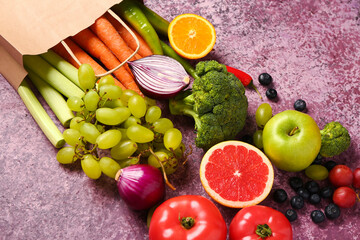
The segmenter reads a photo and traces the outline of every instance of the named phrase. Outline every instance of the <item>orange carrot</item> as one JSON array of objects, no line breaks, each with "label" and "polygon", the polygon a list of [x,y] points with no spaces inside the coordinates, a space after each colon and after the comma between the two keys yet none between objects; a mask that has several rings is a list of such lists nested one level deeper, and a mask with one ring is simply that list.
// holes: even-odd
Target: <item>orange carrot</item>
[{"label": "orange carrot", "polygon": [[[120,65],[120,61],[115,57],[111,51],[90,29],[86,28],[75,35],[72,38],[77,44],[91,55],[101,61],[107,69],[112,69]],[[115,76],[126,88],[131,89],[137,92],[143,96],[140,90],[131,74],[126,70],[124,66],[120,67],[120,68],[113,72]]]},{"label": "orange carrot", "polygon": [[[134,38],[126,28],[112,16],[108,13],[103,14],[115,28],[130,48],[134,51],[136,50],[137,46],[137,44]],[[135,34],[139,41],[140,45],[139,49],[137,53],[142,57],[145,57],[153,54],[149,47],[142,37],[134,30],[130,27],[129,27],[133,32]]]},{"label": "orange carrot", "polygon": [[[80,62],[81,63],[86,63],[90,65],[93,69],[96,75],[108,72],[99,64],[90,56],[83,50],[74,42],[69,38],[68,38],[63,41],[68,45],[68,46]],[[60,43],[55,46],[51,49],[53,50],[62,57],[77,68],[79,68],[79,65],[69,53],[61,43]],[[115,84],[119,86],[123,89],[125,89],[125,88],[122,83],[120,83],[116,78]]]},{"label": "orange carrot", "polygon": [[[90,26],[90,28],[102,41],[113,53],[121,62],[124,62],[133,52],[127,45],[120,35],[109,21],[103,16],[102,16],[97,19],[96,19],[95,23]],[[138,58],[134,56],[134,57],[129,60],[135,60]]]}]

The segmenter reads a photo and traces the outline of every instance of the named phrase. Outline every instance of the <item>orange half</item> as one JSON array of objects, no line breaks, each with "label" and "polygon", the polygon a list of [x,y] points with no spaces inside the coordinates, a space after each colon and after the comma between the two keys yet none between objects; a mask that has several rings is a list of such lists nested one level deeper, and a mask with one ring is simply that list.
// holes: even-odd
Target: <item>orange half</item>
[{"label": "orange half", "polygon": [[274,181],[274,171],[271,163],[264,153],[256,147],[240,141],[225,141],[214,146],[207,151],[202,160],[200,167],[200,178],[205,191],[217,202],[225,206],[235,208],[242,208],[258,204],[266,198],[270,192]]},{"label": "orange half", "polygon": [[216,40],[216,32],[214,27],[209,21],[202,17],[195,14],[183,14],[174,18],[170,23],[168,30],[168,36],[170,44],[175,51],[181,56],[188,59],[198,59],[203,57],[207,55],[213,48],[215,44]]}]

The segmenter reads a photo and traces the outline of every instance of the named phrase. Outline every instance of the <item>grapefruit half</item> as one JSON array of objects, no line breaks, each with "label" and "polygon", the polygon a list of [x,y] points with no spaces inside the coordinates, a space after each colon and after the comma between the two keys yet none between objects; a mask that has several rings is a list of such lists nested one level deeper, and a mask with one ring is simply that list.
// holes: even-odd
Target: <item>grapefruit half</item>
[{"label": "grapefruit half", "polygon": [[201,182],[206,192],[217,202],[225,206],[235,208],[242,208],[258,204],[265,199],[270,192],[274,181],[274,171],[271,163],[264,153],[259,149],[249,144],[239,141],[225,141],[211,147],[205,154],[201,162],[200,169],[200,176]]}]

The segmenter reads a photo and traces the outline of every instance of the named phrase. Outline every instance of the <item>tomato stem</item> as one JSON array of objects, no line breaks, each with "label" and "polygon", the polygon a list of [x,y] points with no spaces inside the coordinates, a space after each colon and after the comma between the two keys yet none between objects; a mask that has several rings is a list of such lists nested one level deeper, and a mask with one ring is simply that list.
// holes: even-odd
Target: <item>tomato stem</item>
[{"label": "tomato stem", "polygon": [[190,229],[194,226],[195,222],[194,218],[190,217],[182,217],[180,221],[183,228],[184,227],[186,229]]},{"label": "tomato stem", "polygon": [[259,237],[263,239],[272,235],[272,231],[270,227],[266,224],[261,224],[257,225],[257,228],[255,232]]}]

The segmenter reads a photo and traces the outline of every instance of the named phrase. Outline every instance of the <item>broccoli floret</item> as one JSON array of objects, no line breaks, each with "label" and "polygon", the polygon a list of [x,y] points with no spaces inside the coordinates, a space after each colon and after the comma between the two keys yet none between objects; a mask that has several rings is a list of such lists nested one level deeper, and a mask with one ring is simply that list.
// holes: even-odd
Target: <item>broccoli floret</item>
[{"label": "broccoli floret", "polygon": [[344,127],[338,122],[331,122],[326,124],[322,130],[320,131],[321,135],[321,144],[320,155],[324,157],[330,157],[338,155],[345,151],[350,145],[350,143],[351,139],[347,129]]},{"label": "broccoli floret", "polygon": [[197,135],[195,142],[196,146],[200,148],[207,149],[221,141],[234,139],[237,134],[241,131],[244,126],[247,115],[248,102],[245,93],[245,89],[240,80],[226,70],[226,66],[214,60],[199,62],[196,66],[196,73],[198,77],[195,78],[191,89],[181,93],[169,100],[169,106],[171,114],[176,115],[187,115],[193,117],[195,121],[195,128]]}]

